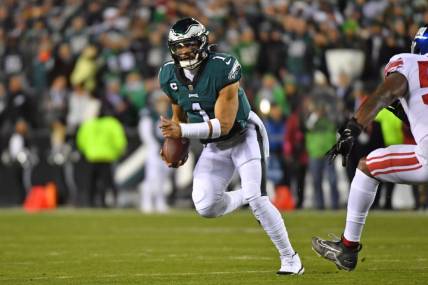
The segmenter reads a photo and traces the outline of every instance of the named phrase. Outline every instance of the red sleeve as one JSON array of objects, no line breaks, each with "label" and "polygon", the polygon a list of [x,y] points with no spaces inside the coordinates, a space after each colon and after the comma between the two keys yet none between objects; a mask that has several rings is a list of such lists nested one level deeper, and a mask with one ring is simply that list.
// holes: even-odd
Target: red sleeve
[{"label": "red sleeve", "polygon": [[386,78],[390,73],[395,72],[403,66],[403,62],[402,58],[399,58],[395,59],[391,59],[391,61],[385,66],[384,73],[384,78]]}]

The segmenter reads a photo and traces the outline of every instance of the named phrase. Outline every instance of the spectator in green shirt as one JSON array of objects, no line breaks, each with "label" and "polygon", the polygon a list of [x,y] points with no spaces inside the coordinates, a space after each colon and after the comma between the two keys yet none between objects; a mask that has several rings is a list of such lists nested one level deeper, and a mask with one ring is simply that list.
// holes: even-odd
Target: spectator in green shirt
[{"label": "spectator in green shirt", "polygon": [[322,184],[324,172],[327,172],[330,187],[331,197],[331,205],[333,209],[339,209],[339,195],[337,187],[337,177],[335,165],[327,162],[329,161],[325,158],[325,154],[336,141],[336,125],[326,114],[326,105],[319,102],[312,101],[308,105],[308,115],[305,124],[306,129],[305,142],[309,158],[309,170],[312,176],[314,192],[314,206],[318,209],[324,209],[325,207]]},{"label": "spectator in green shirt", "polygon": [[112,164],[118,160],[125,152],[127,145],[127,141],[124,130],[121,124],[116,118],[109,116],[100,116],[100,117],[86,121],[79,128],[77,134],[77,147],[89,165],[87,173],[89,177],[88,183],[89,205],[92,207],[97,206],[106,207],[106,203],[105,199],[106,193],[106,189],[111,189],[113,192],[115,206],[117,202],[117,189],[114,182],[112,168]]}]

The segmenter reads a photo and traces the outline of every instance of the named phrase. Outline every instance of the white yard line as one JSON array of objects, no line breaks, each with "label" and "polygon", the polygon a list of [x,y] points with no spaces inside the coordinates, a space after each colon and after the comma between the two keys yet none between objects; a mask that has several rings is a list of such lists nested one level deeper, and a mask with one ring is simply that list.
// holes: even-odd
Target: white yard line
[{"label": "white yard line", "polygon": [[253,271],[249,270],[251,271],[227,271],[207,272],[193,272],[173,273],[140,273],[134,274],[134,276],[141,277],[150,277],[169,276],[186,276],[207,275],[223,275],[242,274],[246,274],[263,273],[274,272],[271,270],[257,271]]},{"label": "white yard line", "polygon": [[[227,271],[205,272],[192,272],[170,273],[140,273],[125,275],[127,274],[110,274],[98,275],[94,278],[120,278],[133,276],[136,277],[162,277],[185,276],[202,276],[217,275],[252,274],[269,273],[273,273],[273,270],[250,270],[246,271]],[[0,278],[0,281],[14,281],[26,279],[35,280],[65,279],[69,279],[88,278],[88,276],[81,275],[77,276],[63,275],[65,276],[38,276],[34,277],[14,278]]]}]

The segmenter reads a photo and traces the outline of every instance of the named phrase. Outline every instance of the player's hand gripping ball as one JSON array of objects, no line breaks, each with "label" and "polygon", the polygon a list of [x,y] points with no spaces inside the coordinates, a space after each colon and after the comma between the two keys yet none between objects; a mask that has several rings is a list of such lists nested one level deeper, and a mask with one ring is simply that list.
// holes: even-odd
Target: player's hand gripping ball
[{"label": "player's hand gripping ball", "polygon": [[177,168],[185,163],[188,157],[189,151],[190,141],[186,138],[180,138],[176,139],[172,138],[166,138],[162,146],[161,153],[162,159],[167,163],[169,167]]}]

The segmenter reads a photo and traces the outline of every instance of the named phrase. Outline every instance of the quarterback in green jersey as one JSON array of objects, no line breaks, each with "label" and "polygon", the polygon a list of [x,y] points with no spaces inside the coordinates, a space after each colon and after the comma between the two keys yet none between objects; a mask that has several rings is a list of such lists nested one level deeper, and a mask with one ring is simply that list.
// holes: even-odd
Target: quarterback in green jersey
[{"label": "quarterback in green jersey", "polygon": [[[282,262],[277,274],[303,275],[304,269],[299,256],[291,246],[282,216],[266,195],[265,182],[266,159],[269,151],[266,131],[259,117],[251,110],[244,91],[239,85],[241,74],[241,68],[237,59],[230,55],[211,51],[208,46],[208,32],[203,24],[192,18],[185,18],[176,22],[170,30],[168,37],[168,46],[173,60],[164,64],[159,73],[160,87],[171,99],[173,114],[172,119],[160,118],[163,137],[198,139],[205,145],[194,171],[192,198],[197,212],[204,217],[211,218],[224,215],[248,203],[253,213],[278,250]],[[241,189],[229,192],[225,191],[235,171],[239,173],[241,180]]]}]

